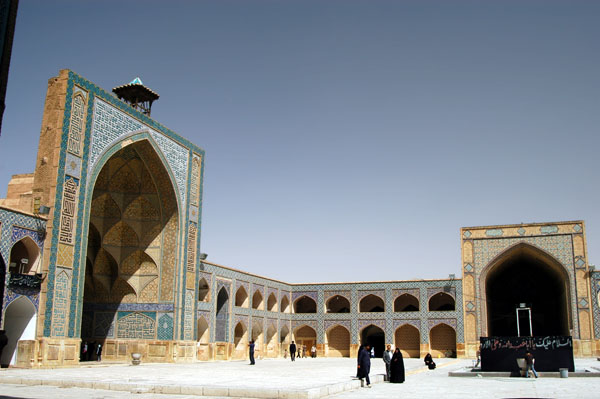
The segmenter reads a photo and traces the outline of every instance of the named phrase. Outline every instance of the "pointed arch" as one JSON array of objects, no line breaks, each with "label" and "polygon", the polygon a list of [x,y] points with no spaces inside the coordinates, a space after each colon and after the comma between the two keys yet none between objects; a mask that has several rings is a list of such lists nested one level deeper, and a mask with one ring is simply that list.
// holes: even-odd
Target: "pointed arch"
[{"label": "pointed arch", "polygon": [[350,333],[348,329],[340,324],[336,324],[327,329],[325,336],[326,336],[327,346],[327,357],[350,357]]},{"label": "pointed arch", "polygon": [[293,307],[294,309],[294,313],[317,313],[317,307],[316,303],[314,299],[306,295],[302,295],[294,301]]},{"label": "pointed arch", "polygon": [[326,301],[326,313],[350,313],[350,301],[345,296],[339,295],[335,295],[331,297]]},{"label": "pointed arch", "polygon": [[394,337],[395,341],[394,343],[396,347],[400,349],[404,357],[413,358],[420,358],[420,333],[418,329],[414,326],[408,323],[400,326],[396,329]]},{"label": "pointed arch", "polygon": [[455,311],[456,305],[454,298],[446,292],[439,292],[431,296],[429,300],[429,311]]},{"label": "pointed arch", "polygon": [[280,312],[283,313],[290,313],[290,304],[289,295],[282,295],[280,306]]},{"label": "pointed arch", "polygon": [[229,318],[229,295],[225,285],[218,291],[216,304],[215,329],[215,340],[219,342],[228,342]]},{"label": "pointed arch", "polygon": [[398,296],[394,301],[394,312],[408,312],[419,311],[419,300],[415,296],[405,293]]},{"label": "pointed arch", "polygon": [[362,297],[359,302],[359,312],[385,312],[385,306],[383,298],[377,295],[369,294]]},{"label": "pointed arch", "polygon": [[450,325],[443,323],[439,323],[430,329],[430,346],[431,350],[430,352],[433,357],[456,357],[456,331]]},{"label": "pointed arch", "polygon": [[205,317],[202,316],[198,318],[197,323],[197,341],[202,344],[208,344],[210,341],[210,332],[209,325]]},{"label": "pointed arch", "polygon": [[249,299],[248,294],[244,286],[239,286],[236,292],[235,301],[235,306],[239,307],[243,307],[247,308],[249,304]]},{"label": "pointed arch", "polygon": [[375,357],[381,358],[385,349],[385,331],[380,327],[374,324],[370,324],[361,329],[360,334],[361,340],[361,344],[365,345],[368,344],[374,349],[374,353]]},{"label": "pointed arch", "polygon": [[267,310],[272,312],[276,312],[277,310],[277,299],[274,293],[271,293],[268,298],[267,303]]},{"label": "pointed arch", "polygon": [[289,328],[286,323],[281,327],[280,332],[280,343],[283,344],[288,344],[289,342]]},{"label": "pointed arch", "polygon": [[18,241],[14,243],[11,249],[9,261],[11,273],[26,274],[33,274],[41,272],[41,264],[40,249],[36,242],[28,236],[25,236]]},{"label": "pointed arch", "polygon": [[241,321],[236,324],[234,331],[234,347],[235,353],[234,357],[237,359],[244,359],[246,355],[248,344],[249,339],[248,338],[248,332],[247,328],[244,323]]},{"label": "pointed arch", "polygon": [[254,294],[252,298],[252,308],[255,309],[259,310],[263,310],[264,306],[263,300],[263,296],[261,292],[261,290],[257,289]]},{"label": "pointed arch", "polygon": [[8,341],[2,352],[2,356],[0,360],[1,365],[15,364],[16,360],[16,354],[17,344],[19,340],[31,339],[35,339],[36,322],[37,309],[30,299],[25,296],[19,296],[8,304],[4,313],[4,327]]},{"label": "pointed arch", "polygon": [[[483,295],[482,304],[482,335],[516,335],[517,327],[515,312],[515,304],[524,303],[533,309],[531,323],[534,331],[529,331],[529,323],[525,323],[523,335],[570,335],[574,327],[572,323],[571,293],[575,290],[574,283],[564,265],[552,255],[540,248],[527,242],[519,242],[500,253],[483,269],[479,279],[480,291]],[[511,290],[505,290],[508,285]]]},{"label": "pointed arch", "polygon": [[206,278],[202,277],[201,277],[198,284],[198,301],[207,302],[211,301],[210,300],[210,288]]}]

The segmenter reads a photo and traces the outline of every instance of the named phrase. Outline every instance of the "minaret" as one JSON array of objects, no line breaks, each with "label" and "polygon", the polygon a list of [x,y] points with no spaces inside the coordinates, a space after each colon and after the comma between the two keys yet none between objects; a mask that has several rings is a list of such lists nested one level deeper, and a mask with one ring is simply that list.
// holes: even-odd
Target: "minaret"
[{"label": "minaret", "polygon": [[159,95],[144,85],[138,76],[134,80],[127,84],[113,88],[112,90],[120,99],[125,101],[131,105],[134,108],[139,110],[150,117],[152,103],[159,98]]}]

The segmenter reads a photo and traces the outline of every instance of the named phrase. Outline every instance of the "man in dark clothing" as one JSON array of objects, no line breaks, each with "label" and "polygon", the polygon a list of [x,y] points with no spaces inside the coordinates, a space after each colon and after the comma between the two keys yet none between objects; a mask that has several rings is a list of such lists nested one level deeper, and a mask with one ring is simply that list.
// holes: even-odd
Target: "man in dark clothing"
[{"label": "man in dark clothing", "polygon": [[251,340],[249,344],[249,353],[250,365],[255,365],[254,352],[255,348],[255,344],[253,340]]},{"label": "man in dark clothing", "polygon": [[358,361],[359,377],[362,381],[363,378],[366,379],[367,384],[366,387],[371,388],[369,376],[370,368],[370,359],[371,349],[369,344],[366,344],[363,349],[363,350],[359,352]]},{"label": "man in dark clothing", "polygon": [[295,361],[296,353],[297,350],[296,345],[294,341],[292,341],[289,347],[290,357],[291,357],[291,361]]},{"label": "man in dark clothing", "polygon": [[530,353],[532,352],[527,351],[526,355],[525,353],[526,368],[525,377],[530,379],[529,374],[529,370],[531,370],[536,378],[538,378],[538,375],[534,367],[534,363],[535,361],[534,356]]},{"label": "man in dark clothing", "polygon": [[7,344],[8,342],[8,338],[6,334],[5,330],[0,330],[0,360],[2,357],[2,353],[4,348]]}]

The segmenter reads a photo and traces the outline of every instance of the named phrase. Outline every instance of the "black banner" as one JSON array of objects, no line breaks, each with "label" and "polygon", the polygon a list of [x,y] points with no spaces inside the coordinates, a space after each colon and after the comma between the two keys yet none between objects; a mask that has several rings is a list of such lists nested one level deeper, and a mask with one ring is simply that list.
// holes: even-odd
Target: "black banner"
[{"label": "black banner", "polygon": [[538,371],[559,371],[560,368],[568,368],[572,373],[574,370],[573,347],[573,341],[571,336],[544,336],[542,337],[480,337],[480,344],[481,366],[482,371],[510,371],[512,376],[516,376],[520,375],[519,368],[516,359],[523,358],[527,351],[531,352],[535,359],[534,368]]}]

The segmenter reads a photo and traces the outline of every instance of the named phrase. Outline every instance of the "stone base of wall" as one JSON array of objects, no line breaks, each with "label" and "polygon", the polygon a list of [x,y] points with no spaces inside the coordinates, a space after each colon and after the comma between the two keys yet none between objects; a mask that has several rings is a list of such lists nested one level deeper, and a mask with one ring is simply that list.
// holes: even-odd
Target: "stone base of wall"
[{"label": "stone base of wall", "polygon": [[[205,360],[212,360],[210,347],[206,355],[197,349],[199,347],[195,341],[165,341],[143,340],[121,340],[108,339],[96,342],[103,345],[102,361],[130,362],[132,353],[141,353],[141,362],[170,362],[192,362],[197,360],[199,351]],[[46,367],[62,367],[75,366],[80,364],[81,339],[57,338],[43,338],[36,340],[18,341],[16,366],[25,368]]]}]

